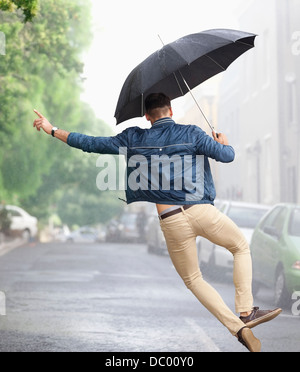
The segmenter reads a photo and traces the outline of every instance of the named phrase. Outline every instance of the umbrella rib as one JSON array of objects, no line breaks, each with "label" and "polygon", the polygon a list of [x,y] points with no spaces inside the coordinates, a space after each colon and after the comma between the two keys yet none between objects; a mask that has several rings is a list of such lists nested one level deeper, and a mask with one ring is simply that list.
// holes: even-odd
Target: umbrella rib
[{"label": "umbrella rib", "polygon": [[224,71],[226,71],[226,69],[211,57],[209,55],[205,55],[205,56],[215,63],[217,65]]},{"label": "umbrella rib", "polygon": [[[174,77],[178,86],[182,96],[184,96],[185,95],[182,89],[178,79],[175,72],[173,72]],[[160,35],[158,33],[158,36],[163,46],[165,46],[165,44]]]},{"label": "umbrella rib", "polygon": [[177,77],[175,71],[173,74],[177,84],[180,90],[182,96],[184,96],[185,95],[182,89]]},{"label": "umbrella rib", "polygon": [[141,96],[142,100],[141,98],[141,117],[145,116],[144,115],[144,93],[142,93]]},{"label": "umbrella rib", "polygon": [[242,44],[252,48],[255,46],[252,46],[252,45],[239,40],[235,42],[241,44]]}]

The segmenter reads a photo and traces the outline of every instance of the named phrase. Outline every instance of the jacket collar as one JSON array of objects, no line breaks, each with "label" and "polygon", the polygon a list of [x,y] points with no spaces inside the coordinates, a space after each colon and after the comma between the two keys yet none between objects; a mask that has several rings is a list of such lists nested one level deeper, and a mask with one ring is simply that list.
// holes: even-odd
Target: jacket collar
[{"label": "jacket collar", "polygon": [[163,118],[156,121],[152,126],[152,128],[158,127],[161,126],[168,124],[175,124],[174,120],[169,117],[165,117],[167,118]]}]

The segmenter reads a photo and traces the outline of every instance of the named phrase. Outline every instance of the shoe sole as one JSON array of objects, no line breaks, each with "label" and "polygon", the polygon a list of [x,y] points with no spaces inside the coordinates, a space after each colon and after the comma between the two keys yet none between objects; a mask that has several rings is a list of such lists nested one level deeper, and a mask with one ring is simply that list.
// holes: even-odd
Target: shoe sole
[{"label": "shoe sole", "polygon": [[270,321],[274,319],[279,316],[282,312],[282,309],[277,309],[272,312],[252,321],[245,323],[246,326],[251,329],[259,325]]},{"label": "shoe sole", "polygon": [[247,346],[250,352],[254,352],[258,353],[261,352],[261,343],[259,339],[257,339],[249,328],[245,328],[244,330],[243,328],[242,336],[243,340]]}]

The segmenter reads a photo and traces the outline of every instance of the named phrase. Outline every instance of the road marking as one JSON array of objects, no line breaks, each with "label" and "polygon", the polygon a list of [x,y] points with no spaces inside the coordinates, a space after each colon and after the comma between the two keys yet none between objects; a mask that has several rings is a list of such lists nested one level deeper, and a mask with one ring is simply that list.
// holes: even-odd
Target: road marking
[{"label": "road marking", "polygon": [[194,333],[196,333],[199,338],[205,346],[207,350],[204,351],[211,352],[221,352],[221,351],[214,342],[206,333],[194,319],[186,318],[185,317],[185,322],[192,328]]}]

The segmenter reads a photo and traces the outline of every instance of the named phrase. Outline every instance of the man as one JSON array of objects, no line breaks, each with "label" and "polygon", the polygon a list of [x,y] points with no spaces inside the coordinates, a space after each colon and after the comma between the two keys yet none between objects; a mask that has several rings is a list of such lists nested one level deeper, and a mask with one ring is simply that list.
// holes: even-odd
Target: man
[{"label": "man", "polygon": [[[128,204],[141,201],[156,203],[162,230],[165,236],[170,256],[174,266],[186,285],[203,305],[245,346],[252,352],[260,352],[262,343],[252,334],[251,328],[275,318],[282,310],[263,311],[253,307],[252,286],[252,266],[249,245],[236,225],[227,217],[218,211],[213,205],[216,195],[208,158],[211,158],[219,162],[228,163],[234,160],[235,154],[225,135],[213,133],[213,139],[197,126],[186,126],[177,124],[172,120],[173,114],[169,98],[162,93],[149,95],[145,102],[147,120],[151,122],[152,128],[144,130],[137,127],[128,129],[116,136],[108,138],[100,137],[96,138],[76,133],[70,133],[52,126],[46,118],[36,111],[39,118],[33,122],[38,131],[43,130],[71,146],[85,151],[103,154],[119,154],[125,150],[127,161],[127,174],[128,186],[126,193]],[[241,314],[239,318],[228,308],[217,291],[204,281],[199,268],[196,245],[196,236],[201,236],[229,250],[234,255],[234,282],[236,290],[236,312]]]}]

